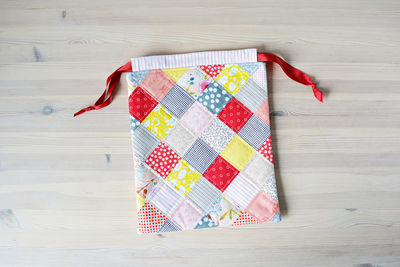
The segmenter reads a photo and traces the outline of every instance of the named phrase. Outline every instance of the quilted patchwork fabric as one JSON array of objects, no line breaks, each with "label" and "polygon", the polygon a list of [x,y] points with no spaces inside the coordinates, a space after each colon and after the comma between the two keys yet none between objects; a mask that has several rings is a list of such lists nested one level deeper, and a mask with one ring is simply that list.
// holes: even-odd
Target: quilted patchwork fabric
[{"label": "quilted patchwork fabric", "polygon": [[266,82],[266,71],[263,63],[255,62],[225,63],[181,66],[177,68],[167,68],[140,70],[127,74],[128,83],[130,124],[134,149],[136,189],[138,214],[138,231],[140,234],[236,226],[259,223],[280,221],[279,205],[273,166],[273,161]]}]

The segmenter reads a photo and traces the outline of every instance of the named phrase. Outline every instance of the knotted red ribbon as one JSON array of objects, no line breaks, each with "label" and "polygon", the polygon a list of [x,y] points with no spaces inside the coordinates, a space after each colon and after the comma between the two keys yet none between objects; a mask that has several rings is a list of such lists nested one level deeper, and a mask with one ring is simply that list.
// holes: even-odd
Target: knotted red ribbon
[{"label": "knotted red ribbon", "polygon": [[303,72],[287,63],[281,58],[271,53],[257,53],[257,58],[258,62],[273,62],[279,64],[282,69],[288,77],[297,82],[301,83],[305,85],[311,85],[315,97],[321,102],[323,102],[323,98],[324,94],[318,89],[316,88],[316,84],[312,82],[312,79],[307,75]]},{"label": "knotted red ribbon", "polygon": [[[305,85],[311,85],[313,90],[314,96],[321,102],[323,102],[323,93],[316,88],[316,84],[312,82],[312,79],[307,75],[301,71],[292,66],[286,62],[281,58],[273,54],[269,53],[257,53],[257,58],[258,62],[273,62],[279,64],[282,69],[286,74],[290,78],[295,81],[301,83]],[[130,60],[129,62],[119,68],[110,75],[107,79],[106,85],[106,89],[94,105],[90,106],[79,111],[74,114],[74,117],[79,115],[87,111],[93,110],[97,110],[103,108],[107,106],[111,103],[113,95],[114,90],[120,80],[121,74],[124,72],[132,72],[132,66]]]}]

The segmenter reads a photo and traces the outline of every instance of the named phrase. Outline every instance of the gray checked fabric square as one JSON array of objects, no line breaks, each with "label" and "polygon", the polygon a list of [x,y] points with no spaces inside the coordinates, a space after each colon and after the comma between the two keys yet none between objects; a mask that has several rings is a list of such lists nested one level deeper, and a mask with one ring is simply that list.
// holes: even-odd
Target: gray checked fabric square
[{"label": "gray checked fabric square", "polygon": [[214,119],[211,123],[203,132],[201,136],[202,139],[212,148],[216,151],[216,152],[221,153],[223,150],[229,143],[233,138],[235,136],[235,132],[234,132],[224,123],[217,118],[214,118]]},{"label": "gray checked fabric square", "polygon": [[258,150],[267,139],[270,135],[270,128],[268,125],[255,115],[254,114],[237,134],[241,137],[248,143],[257,150]]},{"label": "gray checked fabric square", "polygon": [[213,161],[217,158],[218,154],[216,151],[215,151],[201,139],[197,139],[190,149],[187,151],[183,158],[185,160],[198,171],[202,174],[206,171]]},{"label": "gray checked fabric square", "polygon": [[210,210],[214,202],[216,202],[222,195],[221,191],[220,191],[206,179],[202,176],[195,185],[190,191],[187,197],[189,199],[205,212],[208,213]]},{"label": "gray checked fabric square", "polygon": [[192,96],[179,86],[179,85],[175,84],[162,100],[160,103],[163,106],[175,116],[175,117],[180,118],[182,117],[184,113],[188,110],[195,100]]},{"label": "gray checked fabric square", "polygon": [[185,154],[185,153],[192,145],[196,140],[196,137],[189,131],[179,123],[177,123],[175,127],[170,131],[164,141],[165,142],[169,145],[181,156]]},{"label": "gray checked fabric square", "polygon": [[242,88],[235,96],[238,100],[247,106],[252,112],[256,112],[263,102],[267,99],[268,95],[267,91],[266,91],[259,86],[255,81],[250,78],[248,81]]},{"label": "gray checked fabric square", "polygon": [[145,160],[152,152],[158,145],[160,141],[148,130],[142,125],[139,125],[133,133],[133,145],[135,152],[136,155]]}]

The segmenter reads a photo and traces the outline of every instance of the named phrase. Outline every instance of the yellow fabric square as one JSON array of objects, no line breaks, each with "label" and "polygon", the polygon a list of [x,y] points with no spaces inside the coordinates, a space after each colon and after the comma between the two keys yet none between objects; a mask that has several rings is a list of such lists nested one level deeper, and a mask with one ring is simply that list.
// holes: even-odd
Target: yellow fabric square
[{"label": "yellow fabric square", "polygon": [[161,140],[165,138],[170,130],[176,125],[177,121],[174,119],[172,114],[165,110],[165,108],[160,105],[157,105],[153,110],[146,118],[143,122],[143,125],[149,130],[157,136]]},{"label": "yellow fabric square", "polygon": [[216,81],[222,85],[226,90],[232,94],[234,94],[238,92],[246,83],[251,76],[244,70],[239,66],[235,64],[233,64],[225,67],[219,74],[216,78]]},{"label": "yellow fabric square", "polygon": [[162,69],[162,71],[168,75],[173,81],[177,82],[184,74],[189,68],[189,67],[185,68],[181,68],[167,69]]},{"label": "yellow fabric square", "polygon": [[141,209],[146,202],[146,200],[141,196],[142,195],[136,194],[137,210],[138,212]]},{"label": "yellow fabric square", "polygon": [[236,168],[239,170],[242,170],[250,160],[256,152],[256,150],[252,147],[240,137],[236,134],[235,136],[225,149],[222,151],[221,156]]},{"label": "yellow fabric square", "polygon": [[201,177],[202,175],[198,172],[185,161],[184,160],[180,160],[171,173],[167,176],[166,180],[178,191],[185,195],[187,195],[187,194],[190,190]]}]

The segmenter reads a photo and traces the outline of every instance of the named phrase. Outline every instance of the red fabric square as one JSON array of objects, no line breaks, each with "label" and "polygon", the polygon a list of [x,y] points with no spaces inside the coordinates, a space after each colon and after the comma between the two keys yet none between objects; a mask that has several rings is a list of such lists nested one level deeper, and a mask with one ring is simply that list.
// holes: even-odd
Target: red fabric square
[{"label": "red fabric square", "polygon": [[215,186],[223,192],[229,185],[239,173],[239,172],[240,171],[233,167],[233,166],[220,156],[217,157],[217,158],[210,166],[203,175],[208,180]]},{"label": "red fabric square", "polygon": [[226,65],[217,64],[215,65],[204,65],[200,66],[201,71],[202,70],[213,78],[217,77],[218,75],[224,67]]},{"label": "red fabric square", "polygon": [[159,231],[159,230],[163,225],[167,218],[162,214],[163,213],[149,203],[145,203],[145,204],[140,210],[138,213],[138,231],[141,233],[155,233]]},{"label": "red fabric square", "polygon": [[252,112],[234,97],[233,97],[224,108],[218,115],[218,118],[231,128],[231,129],[237,133],[250,118],[252,116]]},{"label": "red fabric square", "polygon": [[154,99],[146,92],[141,88],[137,87],[131,94],[129,97],[129,111],[131,115],[139,121],[142,122],[146,117],[153,109],[157,104],[157,101]]},{"label": "red fabric square", "polygon": [[260,148],[258,151],[269,161],[273,164],[274,164],[273,157],[272,148],[271,135]]},{"label": "red fabric square", "polygon": [[146,160],[145,163],[149,165],[152,169],[156,171],[161,177],[166,178],[172,170],[177,164],[181,157],[170,148],[164,143],[160,142],[159,146],[152,152]]}]

